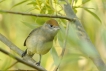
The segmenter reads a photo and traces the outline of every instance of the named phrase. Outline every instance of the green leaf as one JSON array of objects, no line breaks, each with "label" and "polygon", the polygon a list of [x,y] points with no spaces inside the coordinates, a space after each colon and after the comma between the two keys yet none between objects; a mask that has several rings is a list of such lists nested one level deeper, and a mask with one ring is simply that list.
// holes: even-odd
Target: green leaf
[{"label": "green leaf", "polygon": [[106,10],[106,0],[102,0],[102,3],[104,4],[102,4],[104,9]]},{"label": "green leaf", "polygon": [[55,66],[56,65],[58,65],[60,61],[59,62],[59,57],[54,47],[53,47],[50,52],[53,58]]},{"label": "green leaf", "polygon": [[7,58],[9,59],[5,60],[1,68],[2,70],[3,71],[7,71],[7,69],[11,64],[12,61],[11,58]]},{"label": "green leaf", "polygon": [[74,12],[77,13],[77,12],[76,8],[73,7]]},{"label": "green leaf", "polygon": [[76,4],[78,0],[74,0],[75,2]]},{"label": "green leaf", "polygon": [[22,1],[12,6],[12,8],[22,4],[28,1],[29,0],[25,0],[23,1]]},{"label": "green leaf", "polygon": [[84,4],[90,1],[91,0],[82,0],[82,4]]},{"label": "green leaf", "polygon": [[102,23],[101,19],[93,12],[86,8],[82,7],[82,8],[91,14],[101,23]]},{"label": "green leaf", "polygon": [[106,29],[104,29],[101,33],[102,39],[104,43],[105,47],[106,46],[105,42],[106,44]]},{"label": "green leaf", "polygon": [[61,25],[59,25],[61,29],[58,33],[57,36],[59,41],[59,45],[63,48],[63,44],[65,37],[64,38],[65,34],[65,28]]},{"label": "green leaf", "polygon": [[84,40],[80,40],[79,47],[82,52],[87,56],[95,57],[94,56],[96,57],[98,54],[98,53],[95,47],[91,44]]},{"label": "green leaf", "polygon": [[22,23],[30,28],[34,28],[39,26],[40,25],[31,24],[26,22],[22,22]]},{"label": "green leaf", "polygon": [[70,62],[68,61],[72,62],[76,62],[81,59],[80,57],[85,55],[80,54],[72,53],[71,53],[72,54],[65,55],[63,59],[64,62]]},{"label": "green leaf", "polygon": [[4,2],[5,1],[7,0],[1,0],[0,3]]}]

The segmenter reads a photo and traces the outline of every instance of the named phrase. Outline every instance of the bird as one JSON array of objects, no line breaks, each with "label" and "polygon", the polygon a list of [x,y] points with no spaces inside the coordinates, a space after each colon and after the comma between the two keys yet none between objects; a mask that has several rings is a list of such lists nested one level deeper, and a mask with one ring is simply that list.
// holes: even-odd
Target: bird
[{"label": "bird", "polygon": [[40,65],[41,61],[41,56],[47,53],[47,51],[48,53],[51,48],[52,48],[53,42],[53,40],[60,28],[58,22],[54,19],[50,19],[48,20],[41,26],[37,28],[36,28],[33,30],[31,32],[25,40],[24,42],[24,46],[28,47],[27,48],[23,53],[22,56],[23,58],[26,54],[29,55],[30,57],[34,57],[32,56],[36,53],[40,55],[40,57],[39,62],[35,63],[38,65]]}]

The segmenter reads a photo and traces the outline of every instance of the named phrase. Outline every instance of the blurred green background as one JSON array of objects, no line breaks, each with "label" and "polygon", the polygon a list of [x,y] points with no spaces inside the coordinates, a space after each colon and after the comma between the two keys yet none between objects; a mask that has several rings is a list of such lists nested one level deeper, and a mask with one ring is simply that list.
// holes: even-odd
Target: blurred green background
[{"label": "blurred green background", "polygon": [[[106,20],[106,1],[104,0],[75,0],[74,4],[73,5],[73,9],[76,14],[77,15],[79,20],[82,24],[87,33],[91,40],[93,44],[94,44],[101,55],[102,59],[106,62]],[[28,35],[33,29],[38,27],[42,25],[43,23],[49,19],[50,18],[37,17],[27,16],[12,14],[4,13],[0,13],[0,33],[7,37],[7,38],[17,46],[24,51],[27,48],[23,46],[24,41]],[[65,14],[62,7],[65,3],[64,0],[0,0],[0,10],[6,10],[18,12],[32,13],[39,14],[45,14],[58,15],[62,15],[64,16]],[[97,69],[90,59],[88,59],[87,55],[81,52],[79,48],[80,47],[79,42],[76,37],[74,26],[70,24],[69,28],[69,35],[68,39],[66,49],[59,71],[98,71]],[[52,71],[56,65],[58,65],[59,60],[59,56],[61,52],[64,45],[65,34],[65,30],[67,22],[66,20],[60,19],[56,19],[61,27],[62,28],[57,35],[54,40],[54,44],[53,49],[49,50],[51,51],[44,55],[43,56],[41,65],[49,71]],[[3,70],[7,69],[10,66],[17,61],[10,57],[0,52],[0,69]],[[13,66],[14,67],[9,68],[9,70],[27,70],[34,69],[20,63],[18,63]],[[1,42],[0,43],[0,48],[2,48],[7,51],[19,57],[15,52],[9,49],[6,45]],[[39,59],[39,57],[36,53],[33,58],[38,61]],[[89,52],[91,51],[89,49],[85,49]],[[87,45],[83,43],[84,46],[88,46]],[[71,0],[69,0],[69,1],[71,5]]]}]

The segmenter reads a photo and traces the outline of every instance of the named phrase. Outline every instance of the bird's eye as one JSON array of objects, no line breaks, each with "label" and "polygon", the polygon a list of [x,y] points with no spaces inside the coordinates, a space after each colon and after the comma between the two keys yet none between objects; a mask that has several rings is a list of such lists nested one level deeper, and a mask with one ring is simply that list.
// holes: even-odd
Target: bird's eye
[{"label": "bird's eye", "polygon": [[50,27],[52,27],[54,26],[50,24]]}]

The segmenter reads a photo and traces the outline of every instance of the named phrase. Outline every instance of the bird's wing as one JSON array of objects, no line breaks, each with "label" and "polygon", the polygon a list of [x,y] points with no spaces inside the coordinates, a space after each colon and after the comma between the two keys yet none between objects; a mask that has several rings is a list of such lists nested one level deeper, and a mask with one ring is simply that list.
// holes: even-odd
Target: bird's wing
[{"label": "bird's wing", "polygon": [[31,31],[31,32],[25,40],[24,42],[24,46],[26,46],[26,42],[27,40],[33,32],[40,28],[41,27],[39,27],[35,29]]}]

